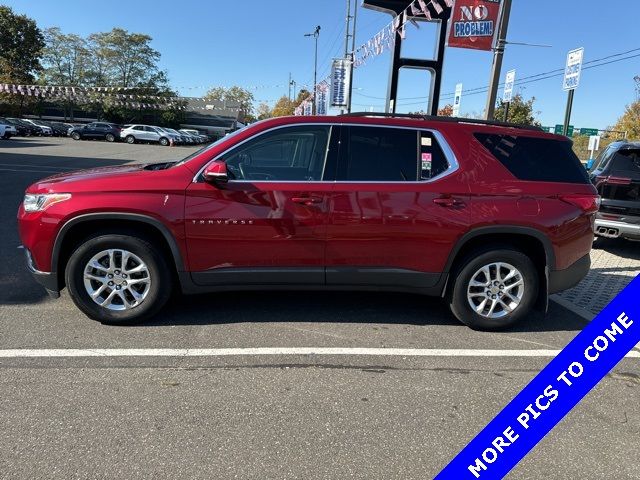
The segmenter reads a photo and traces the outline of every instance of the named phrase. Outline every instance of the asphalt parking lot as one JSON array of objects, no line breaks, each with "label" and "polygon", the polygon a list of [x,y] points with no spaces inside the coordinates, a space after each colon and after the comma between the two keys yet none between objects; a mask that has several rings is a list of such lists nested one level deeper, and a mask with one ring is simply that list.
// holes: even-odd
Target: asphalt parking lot
[{"label": "asphalt parking lot", "polygon": [[[553,301],[548,314],[535,313],[512,331],[500,333],[475,332],[457,323],[439,300],[399,294],[331,293],[231,293],[175,299],[163,313],[145,325],[113,328],[88,320],[72,304],[65,291],[59,300],[50,300],[25,271],[14,218],[25,187],[43,176],[75,169],[137,161],[164,161],[181,158],[198,148],[78,142],[67,139],[13,139],[0,145],[0,349],[162,349],[289,348],[269,355],[247,351],[243,355],[78,357],[0,358],[0,478],[341,478],[430,479],[551,360],[543,351],[561,349],[586,325],[585,308],[566,295],[564,305],[580,307],[572,311]],[[623,360],[508,476],[513,479],[640,478],[640,366],[636,357]],[[632,278],[640,269],[634,245],[607,244],[593,254],[624,259],[590,279],[600,288],[608,273]],[[397,349],[448,350],[441,355],[364,354],[357,350],[312,355],[296,349]],[[514,350],[510,357],[495,356],[486,350]]]}]

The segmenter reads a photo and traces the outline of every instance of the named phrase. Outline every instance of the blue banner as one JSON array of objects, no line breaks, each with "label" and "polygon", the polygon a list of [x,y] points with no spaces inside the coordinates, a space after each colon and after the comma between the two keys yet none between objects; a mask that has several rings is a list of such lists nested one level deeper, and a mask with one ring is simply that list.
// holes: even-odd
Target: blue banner
[{"label": "blue banner", "polygon": [[579,334],[481,431],[437,476],[436,480],[453,479],[501,479],[609,372],[640,341],[640,276],[638,276]]}]

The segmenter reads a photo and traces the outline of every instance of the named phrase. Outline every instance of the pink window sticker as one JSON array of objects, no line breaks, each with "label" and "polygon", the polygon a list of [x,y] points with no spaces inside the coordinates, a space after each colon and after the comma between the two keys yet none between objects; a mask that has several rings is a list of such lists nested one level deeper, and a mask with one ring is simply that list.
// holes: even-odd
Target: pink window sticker
[{"label": "pink window sticker", "polygon": [[430,153],[422,153],[422,161],[425,162],[431,162],[432,160],[432,154]]}]

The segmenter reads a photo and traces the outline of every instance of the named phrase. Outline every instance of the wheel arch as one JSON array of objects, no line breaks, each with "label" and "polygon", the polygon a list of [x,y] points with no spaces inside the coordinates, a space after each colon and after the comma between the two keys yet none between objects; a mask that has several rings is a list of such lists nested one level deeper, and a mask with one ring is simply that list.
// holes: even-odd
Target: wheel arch
[{"label": "wheel arch", "polygon": [[[526,254],[531,258],[537,270],[540,283],[536,305],[546,311],[548,304],[549,271],[555,268],[555,255],[551,241],[543,232],[534,228],[512,225],[495,226],[481,227],[470,231],[463,235],[451,251],[444,270],[449,276],[453,273],[462,260],[474,250],[496,245],[503,246],[512,246]],[[442,294],[446,295],[450,287],[450,281]]]},{"label": "wheel arch", "polygon": [[140,214],[122,213],[97,213],[93,214],[86,214],[75,217],[66,222],[59,231],[55,240],[52,253],[51,265],[52,273],[56,276],[60,290],[64,285],[64,270],[74,248],[80,241],[97,232],[112,233],[139,233],[150,239],[158,241],[158,246],[163,253],[170,256],[172,261],[168,263],[176,275],[185,271],[185,266],[182,253],[174,237],[168,227],[156,218]]}]

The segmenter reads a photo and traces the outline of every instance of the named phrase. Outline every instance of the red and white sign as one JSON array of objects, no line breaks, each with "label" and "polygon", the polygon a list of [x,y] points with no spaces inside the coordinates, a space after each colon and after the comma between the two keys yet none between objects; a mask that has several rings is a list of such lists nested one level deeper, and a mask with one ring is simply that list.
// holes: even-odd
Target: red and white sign
[{"label": "red and white sign", "polygon": [[451,14],[449,35],[448,40],[448,46],[453,47],[464,48],[489,51],[493,49],[494,40],[497,36],[499,23],[501,0],[456,0]]}]

